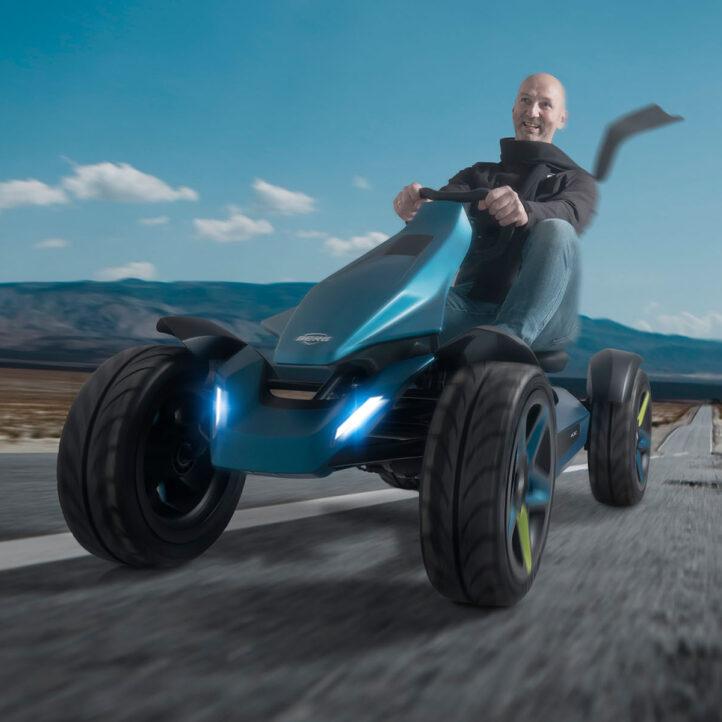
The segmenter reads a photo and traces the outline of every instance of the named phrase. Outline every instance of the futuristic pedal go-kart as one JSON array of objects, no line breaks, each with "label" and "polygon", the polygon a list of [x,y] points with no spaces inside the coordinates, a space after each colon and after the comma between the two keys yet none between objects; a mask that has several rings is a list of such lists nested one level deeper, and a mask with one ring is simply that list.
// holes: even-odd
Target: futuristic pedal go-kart
[{"label": "futuristic pedal go-kart", "polygon": [[177,336],[182,346],[156,345],[127,349],[103,363],[82,388],[69,413],[62,433],[57,467],[60,502],[69,528],[84,547],[100,557],[138,567],[172,566],[198,556],[218,538],[234,513],[248,473],[319,478],[352,466],[378,473],[391,486],[420,490],[421,543],[426,570],[433,587],[450,599],[482,605],[510,605],[527,593],[538,570],[549,527],[555,480],[579,450],[587,447],[589,476],[594,497],[607,505],[632,505],[643,497],[649,468],[651,423],[650,386],[638,355],[612,349],[601,350],[590,360],[586,398],[578,399],[562,387],[552,387],[545,373],[562,370],[568,357],[563,351],[536,354],[519,339],[492,326],[479,326],[440,346],[446,295],[470,246],[472,231],[461,202],[483,198],[486,190],[460,193],[423,190],[428,202],[402,231],[312,288],[299,306],[266,320],[263,325],[278,337],[274,347],[255,348],[208,319],[170,316],[159,320],[157,330]]}]

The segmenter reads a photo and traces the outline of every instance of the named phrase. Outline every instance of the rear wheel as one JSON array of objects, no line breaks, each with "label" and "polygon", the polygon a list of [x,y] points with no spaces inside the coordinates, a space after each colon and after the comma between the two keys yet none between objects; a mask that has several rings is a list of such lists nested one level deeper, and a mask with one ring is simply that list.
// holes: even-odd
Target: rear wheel
[{"label": "rear wheel", "polygon": [[548,531],[555,480],[556,450],[555,410],[552,391],[543,372],[536,367],[512,363],[485,363],[462,369],[446,387],[439,400],[430,429],[422,471],[420,495],[422,552],[429,580],[440,593],[454,600],[485,606],[507,606],[516,602],[528,591],[538,570]]},{"label": "rear wheel", "polygon": [[638,368],[628,400],[620,404],[604,400],[592,400],[588,464],[591,489],[596,501],[613,506],[630,506],[639,502],[645,493],[651,455],[652,406],[650,383],[645,372]]},{"label": "rear wheel", "polygon": [[97,370],[80,391],[68,415],[61,438],[57,466],[58,488],[61,506],[70,530],[84,547],[98,556],[136,566],[173,566],[200,555],[223,532],[235,509],[245,481],[244,474],[214,469],[210,460],[211,389],[206,385],[207,365],[193,357],[185,348],[166,346],[132,348],[111,358]]}]

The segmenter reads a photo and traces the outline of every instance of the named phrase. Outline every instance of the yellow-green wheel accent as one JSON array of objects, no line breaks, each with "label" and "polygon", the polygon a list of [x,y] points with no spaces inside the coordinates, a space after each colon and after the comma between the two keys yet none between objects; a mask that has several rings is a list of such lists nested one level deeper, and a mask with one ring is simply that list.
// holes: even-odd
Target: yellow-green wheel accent
[{"label": "yellow-green wheel accent", "polygon": [[642,426],[647,409],[650,398],[650,391],[645,391],[643,395],[641,407],[639,413],[637,417],[637,425]]},{"label": "yellow-green wheel accent", "polygon": [[526,505],[522,505],[518,518],[518,522],[520,542],[524,566],[528,574],[531,573],[532,567],[531,540],[530,542],[528,511]]}]

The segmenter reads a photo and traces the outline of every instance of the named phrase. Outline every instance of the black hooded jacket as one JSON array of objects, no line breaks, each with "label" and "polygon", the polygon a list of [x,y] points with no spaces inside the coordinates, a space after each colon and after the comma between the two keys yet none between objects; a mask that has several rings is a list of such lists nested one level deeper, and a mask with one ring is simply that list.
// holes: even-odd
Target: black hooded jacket
[{"label": "black hooded jacket", "polygon": [[442,190],[469,190],[482,187],[493,188],[508,185],[519,194],[528,216],[528,225],[516,228],[510,240],[501,235],[501,228],[487,211],[479,211],[475,202],[468,209],[468,215],[474,229],[474,236],[470,250],[460,270],[456,284],[472,281],[473,285],[468,293],[471,298],[498,303],[503,301],[519,271],[522,247],[531,230],[539,221],[550,218],[558,218],[568,221],[580,235],[587,226],[594,213],[597,197],[596,182],[592,176],[576,164],[562,151],[551,143],[504,138],[500,140],[501,158],[499,163],[478,163],[457,173]]}]

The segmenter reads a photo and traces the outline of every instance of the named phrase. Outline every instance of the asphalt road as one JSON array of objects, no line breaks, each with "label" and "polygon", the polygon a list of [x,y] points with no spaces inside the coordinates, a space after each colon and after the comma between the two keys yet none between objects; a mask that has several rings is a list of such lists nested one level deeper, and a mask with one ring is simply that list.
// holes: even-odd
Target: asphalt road
[{"label": "asphalt road", "polygon": [[699,408],[690,423],[675,429],[659,447],[660,453],[667,454],[679,452],[686,452],[692,456],[704,456],[711,453],[713,448],[712,431],[712,406],[706,405]]},{"label": "asphalt road", "polygon": [[[710,453],[710,408],[704,406],[689,425],[674,430],[652,461],[648,490],[641,505],[631,509],[609,509],[592,500],[585,468],[561,475],[557,484],[550,534],[540,572],[529,595],[512,609],[489,611],[453,604],[438,596],[426,580],[420,549],[416,497],[382,503],[365,493],[387,490],[376,477],[351,470],[320,481],[251,478],[237,516],[252,527],[227,532],[207,554],[184,568],[163,573],[126,570],[86,555],[57,562],[26,565],[0,572],[0,720],[276,720],[280,721],[427,720],[722,720],[722,460]],[[65,529],[54,492],[54,454],[0,455],[0,563],[10,547],[36,545],[48,555]],[[315,516],[294,520],[299,501],[326,498],[375,499],[373,505],[330,514],[315,501]],[[291,521],[267,523],[286,512]]]}]

